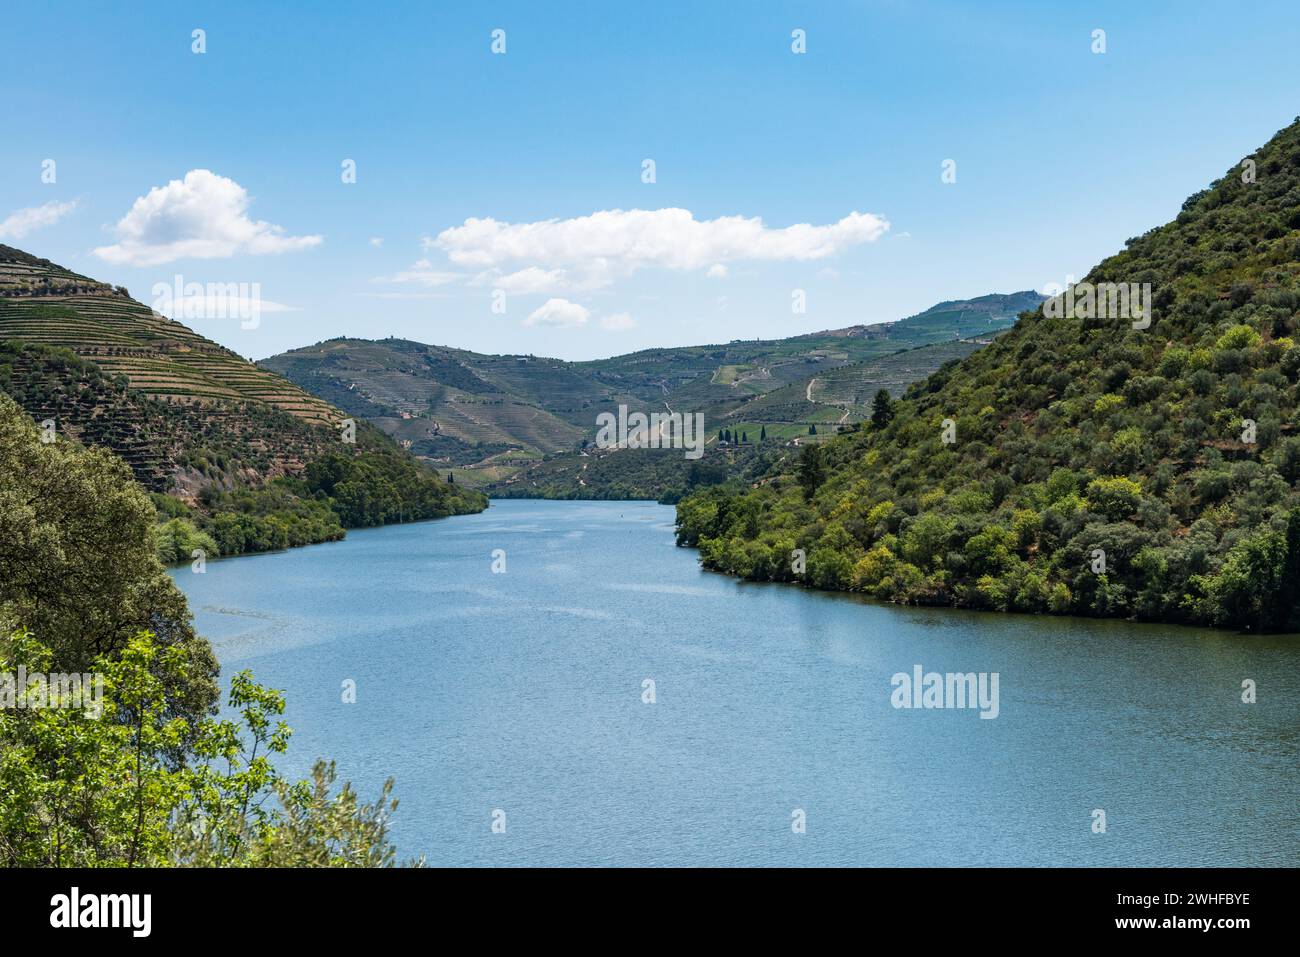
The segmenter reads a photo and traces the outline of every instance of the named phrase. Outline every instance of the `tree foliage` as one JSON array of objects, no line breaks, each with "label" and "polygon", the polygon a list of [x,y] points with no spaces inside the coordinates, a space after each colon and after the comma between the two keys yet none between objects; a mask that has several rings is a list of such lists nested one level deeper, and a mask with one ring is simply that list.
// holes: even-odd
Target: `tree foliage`
[{"label": "tree foliage", "polygon": [[120,650],[135,633],[148,629],[162,645],[178,649],[189,661],[185,689],[178,689],[175,705],[190,718],[207,712],[217,701],[216,663],[209,644],[194,633],[186,600],[155,557],[154,508],[120,459],[101,449],[85,449],[65,439],[43,442],[36,427],[12,401],[0,394],[0,628],[0,635],[20,626],[33,630],[50,649],[58,671],[81,672],[100,655]]},{"label": "tree foliage", "polygon": [[[388,837],[389,818],[397,806],[388,780],[375,803],[362,804],[348,784],[336,791],[334,764],[316,763],[311,781],[289,781],[276,770],[273,758],[286,752],[291,732],[282,720],[284,695],[256,684],[248,671],[234,675],[228,705],[240,713],[240,721],[207,717],[195,721],[178,715],[169,689],[186,685],[189,662],[179,647],[164,648],[146,631],[132,637],[118,653],[97,658],[90,670],[103,678],[103,698],[96,714],[65,695],[42,699],[43,707],[0,708],[0,862],[9,867],[276,866],[386,866],[395,863],[395,851]],[[26,631],[18,631],[0,656],[0,671],[53,672],[53,651]]]},{"label": "tree foliage", "polygon": [[[1300,492],[1300,346],[1300,126],[1299,120],[1255,153],[1258,180],[1244,183],[1237,168],[1187,201],[1174,221],[1133,240],[1085,277],[1086,283],[1150,284],[1151,325],[1135,328],[1131,318],[1025,313],[1011,332],[910,387],[870,429],[838,436],[822,445],[823,469],[779,461],[766,476],[696,492],[678,505],[678,542],[699,547],[706,568],[862,592],[898,602],[946,604],[1016,611],[1088,614],[1262,629],[1295,628]],[[809,555],[809,575],[751,559],[783,541]]]}]

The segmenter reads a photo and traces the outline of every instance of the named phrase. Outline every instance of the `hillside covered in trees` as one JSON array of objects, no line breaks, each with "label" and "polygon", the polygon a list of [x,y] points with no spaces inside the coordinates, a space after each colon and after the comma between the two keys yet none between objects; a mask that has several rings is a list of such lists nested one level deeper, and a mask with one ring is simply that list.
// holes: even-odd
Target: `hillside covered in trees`
[{"label": "hillside covered in trees", "polygon": [[800,581],[817,588],[857,591],[889,601],[1016,611],[1069,613],[1271,630],[1297,630],[1300,587],[1300,391],[1300,119],[1185,203],[1173,221],[1127,242],[1124,250],[1103,261],[1079,284],[1151,284],[1150,323],[1077,304],[1039,308],[986,348],[941,369],[884,408],[871,425],[815,448],[749,485],[727,484],[688,497],[678,507],[678,544],[698,547],[705,567],[757,580]]}]

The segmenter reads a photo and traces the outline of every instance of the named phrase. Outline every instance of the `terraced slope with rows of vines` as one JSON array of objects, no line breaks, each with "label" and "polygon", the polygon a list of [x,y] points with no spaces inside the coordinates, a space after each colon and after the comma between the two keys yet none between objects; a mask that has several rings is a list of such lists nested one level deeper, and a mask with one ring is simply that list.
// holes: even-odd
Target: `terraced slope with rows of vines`
[{"label": "terraced slope with rows of vines", "polygon": [[298,473],[324,449],[338,445],[337,433],[275,407],[250,400],[196,402],[167,401],[130,388],[124,375],[109,376],[99,365],[65,348],[0,339],[0,390],[14,398],[35,421],[50,423],[54,432],[84,444],[110,448],[131,467],[137,481],[149,491],[170,493],[191,501],[206,487],[258,486],[270,479]]},{"label": "terraced slope with rows of vines", "polygon": [[43,427],[42,440],[107,448],[130,467],[137,482],[150,491],[158,516],[154,546],[165,563],[188,561],[195,555],[228,556],[338,540],[349,528],[428,519],[483,510],[487,497],[447,482],[364,420],[341,432],[344,414],[328,403],[132,300],[124,289],[111,287],[10,247],[0,246],[0,389]]},{"label": "terraced slope with rows of vines", "polygon": [[11,247],[0,245],[0,338],[67,348],[83,358],[93,360],[108,376],[124,375],[132,389],[166,401],[204,405],[214,402],[248,401],[268,404],[312,423],[329,424],[338,418],[337,411],[318,398],[131,298],[126,289],[102,283]]},{"label": "terraced slope with rows of vines", "polygon": [[51,421],[56,432],[89,444],[107,446],[130,464],[138,481],[152,491],[167,492],[191,501],[205,488],[255,487],[277,477],[300,474],[307,463],[340,444],[334,424],[344,416],[326,402],[132,299],[125,289],[102,283],[11,247],[0,245],[0,386],[38,421]]}]

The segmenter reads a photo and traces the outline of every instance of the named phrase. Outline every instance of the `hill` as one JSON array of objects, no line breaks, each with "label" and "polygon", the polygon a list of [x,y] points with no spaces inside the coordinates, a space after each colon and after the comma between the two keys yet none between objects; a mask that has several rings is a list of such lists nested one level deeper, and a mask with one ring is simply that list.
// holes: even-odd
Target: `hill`
[{"label": "hill", "polygon": [[410,442],[413,453],[450,464],[471,464],[504,450],[533,455],[576,447],[584,432],[576,423],[584,418],[585,404],[604,400],[608,392],[596,381],[560,361],[518,356],[486,356],[404,340],[334,339],[264,360],[261,367],[279,374],[337,405],[351,416],[368,419],[396,439]]},{"label": "hill", "polygon": [[126,290],[90,279],[11,247],[0,245],[0,338],[8,345],[0,354],[0,385],[38,419],[53,418],[62,432],[116,449],[132,466],[138,480],[148,488],[192,499],[206,486],[257,485],[276,476],[300,473],[306,461],[337,445],[338,433],[333,426],[344,417],[327,403],[130,298]]},{"label": "hill", "polygon": [[[266,359],[260,364],[357,417],[365,417],[425,459],[456,471],[459,480],[502,494],[588,496],[575,474],[591,462],[577,462],[577,453],[595,438],[597,414],[624,404],[634,411],[686,410],[703,413],[710,431],[767,431],[771,438],[785,440],[863,419],[877,387],[899,387],[929,372],[954,354],[964,355],[1013,322],[1017,313],[1037,305],[1044,297],[1030,291],[941,304],[899,322],[852,327],[777,340],[736,341],[726,344],[648,350],[603,360],[572,362],[533,356],[493,356],[402,340],[335,339]],[[650,472],[621,484],[663,495],[667,488],[656,464]],[[610,490],[599,480],[591,495],[603,496]],[[680,479],[686,467],[663,466]],[[651,464],[656,455],[633,458]],[[910,350],[907,360],[894,356]]]},{"label": "hill", "polygon": [[580,451],[546,456],[524,468],[499,469],[490,461],[470,473],[490,479],[482,488],[494,497],[581,499],[652,499],[673,504],[690,492],[735,478],[750,479],[760,476],[793,448],[826,440],[843,431],[854,431],[869,414],[873,399],[880,388],[895,394],[952,358],[969,354],[991,339],[954,341],[903,351],[877,359],[834,368],[823,374],[767,392],[722,418],[718,431],[708,438],[701,461],[691,461],[675,450],[598,449],[590,444]]},{"label": "hill", "polygon": [[144,394],[177,404],[208,404],[247,401],[273,406],[311,423],[329,424],[337,419],[336,410],[278,376],[271,375],[227,349],[130,298],[126,289],[95,281],[11,247],[0,245],[0,338],[69,348],[80,356],[94,361],[107,375],[124,375],[132,388]]},{"label": "hill", "polygon": [[782,460],[751,486],[732,484],[695,494],[678,505],[678,544],[698,547],[704,566],[749,578],[801,582],[820,588],[858,591],[892,601],[1018,611],[1073,613],[1268,629],[1296,629],[1300,573],[1300,444],[1297,399],[1300,353],[1294,341],[1300,307],[1300,127],[1299,120],[1184,204],[1174,221],[1127,242],[1125,249],[1098,264],[1077,288],[1028,315],[990,345],[910,386],[885,422]]},{"label": "hill", "polygon": [[[378,431],[361,424],[352,443],[342,442],[342,413],[328,403],[133,300],[124,288],[109,286],[12,247],[0,246],[0,388],[38,422],[50,422],[50,438],[109,449],[129,465],[137,482],[153,493],[164,524],[159,552],[172,559],[187,559],[195,546],[213,557],[341,538],[344,528],[482,509],[486,501],[476,493],[448,486]],[[363,503],[354,483],[364,479],[377,482]]]}]

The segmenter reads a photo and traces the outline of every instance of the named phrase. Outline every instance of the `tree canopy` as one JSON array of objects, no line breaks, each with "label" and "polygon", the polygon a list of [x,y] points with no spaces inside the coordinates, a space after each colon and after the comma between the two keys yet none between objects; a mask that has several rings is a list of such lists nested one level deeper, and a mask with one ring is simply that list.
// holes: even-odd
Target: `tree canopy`
[{"label": "tree canopy", "polygon": [[53,441],[42,441],[41,432],[13,401],[0,394],[0,635],[19,627],[33,631],[50,650],[59,671],[81,672],[100,655],[120,650],[138,631],[149,630],[162,645],[179,649],[189,661],[185,688],[180,690],[175,705],[190,718],[208,712],[217,702],[217,665],[209,644],[194,633],[187,602],[155,556],[153,504],[133,481],[129,468],[110,452],[95,448],[86,449],[55,433]]},{"label": "tree canopy", "polygon": [[[1296,627],[1297,510],[1300,506],[1300,241],[1300,126],[1298,120],[1253,154],[1259,176],[1245,178],[1238,167],[1186,201],[1174,221],[1133,239],[1084,278],[1090,288],[1150,288],[1148,323],[1106,313],[1036,309],[980,351],[946,365],[887,405],[878,395],[871,428],[838,435],[822,445],[822,462],[784,460],[756,480],[697,491],[678,506],[678,541],[699,547],[704,566],[746,577],[793,581],[896,601],[1019,611],[1086,614],[1264,629]],[[797,546],[809,555],[806,575],[793,571],[787,552]]]}]

